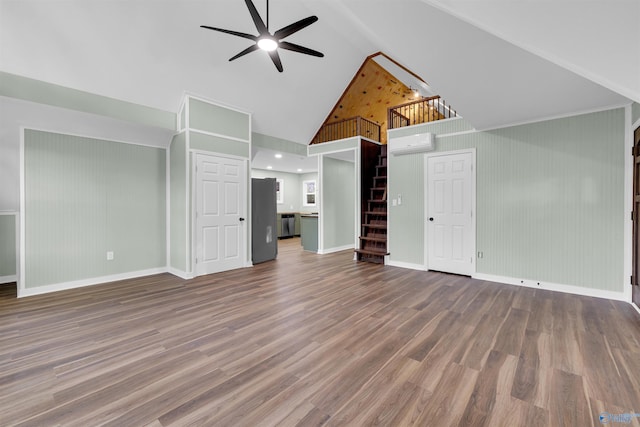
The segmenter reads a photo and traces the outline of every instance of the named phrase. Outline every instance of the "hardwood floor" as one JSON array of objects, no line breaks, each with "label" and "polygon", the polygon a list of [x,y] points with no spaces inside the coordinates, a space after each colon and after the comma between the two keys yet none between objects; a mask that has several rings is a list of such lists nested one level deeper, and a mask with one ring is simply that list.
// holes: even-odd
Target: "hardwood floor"
[{"label": "hardwood floor", "polygon": [[[402,426],[598,426],[600,413],[620,414],[640,412],[640,316],[629,304],[479,281],[440,273],[422,272],[353,261],[353,250],[321,256],[299,250],[299,239],[281,241],[279,259],[248,268],[186,281],[167,274],[17,300],[13,288],[0,291],[0,426],[252,426],[261,425],[340,426],[379,425]],[[640,418],[632,417],[630,425],[640,426]]]}]

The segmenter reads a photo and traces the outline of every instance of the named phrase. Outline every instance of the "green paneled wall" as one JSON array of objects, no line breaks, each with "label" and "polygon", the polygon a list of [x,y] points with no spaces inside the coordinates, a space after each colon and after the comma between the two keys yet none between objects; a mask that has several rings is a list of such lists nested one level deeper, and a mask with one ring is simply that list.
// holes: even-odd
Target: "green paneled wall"
[{"label": "green paneled wall", "polygon": [[430,132],[436,134],[444,134],[468,131],[473,130],[473,127],[467,121],[462,118],[456,118],[452,119],[446,119],[412,126],[393,129],[389,131],[389,138],[396,138]]},{"label": "green paneled wall", "polygon": [[[622,293],[624,246],[624,109],[607,111],[484,132],[438,137],[435,145],[439,152],[475,147],[477,155],[477,250],[483,252],[484,257],[477,260],[477,272],[487,274],[578,286]],[[423,167],[423,154],[389,157],[390,194],[403,193],[403,207],[391,207],[390,224],[390,252],[392,261],[422,264],[424,256],[423,229],[424,216]]]},{"label": "green paneled wall", "polygon": [[16,243],[17,239],[16,230],[16,214],[0,214],[0,277],[13,276],[17,275],[16,266],[17,255],[16,252]]},{"label": "green paneled wall", "polygon": [[170,146],[169,153],[170,161],[169,165],[170,171],[170,177],[169,181],[170,191],[170,264],[171,267],[184,272],[188,271],[187,263],[188,249],[187,216],[187,164],[186,135],[184,132],[174,136]]},{"label": "green paneled wall", "polygon": [[314,155],[326,153],[341,150],[354,149],[359,147],[360,141],[360,137],[354,137],[350,138],[339,140],[333,142],[329,142],[318,144],[308,145],[308,155]]},{"label": "green paneled wall", "polygon": [[250,147],[248,143],[244,142],[191,131],[189,133],[189,139],[190,149],[195,150],[207,151],[212,153],[233,155],[245,158],[249,158],[250,154]]},{"label": "green paneled wall", "polygon": [[632,124],[638,122],[636,121],[640,120],[640,103],[635,103],[635,101],[632,105]]},{"label": "green paneled wall", "polygon": [[[30,288],[110,275],[164,267],[166,263],[165,224],[166,200],[165,181],[166,175],[165,150],[101,140],[30,130],[26,130],[24,154],[25,186],[25,287]],[[114,251],[114,260],[107,261],[106,251]]]},{"label": "green paneled wall", "polygon": [[388,250],[390,254],[390,260],[400,262],[420,265],[424,264],[424,246],[423,242],[424,230],[424,182],[423,178],[424,162],[424,156],[415,154],[398,156],[388,155],[388,200],[396,198],[398,194],[402,194],[402,204],[398,206],[392,206],[389,202],[388,235]]},{"label": "green paneled wall", "polygon": [[337,248],[355,244],[355,203],[356,199],[355,184],[355,167],[354,163],[322,156],[323,167],[321,188],[323,205],[320,218],[323,222],[323,250]]},{"label": "green paneled wall", "polygon": [[252,132],[252,147],[258,147],[283,152],[296,154],[302,156],[307,156],[307,144],[301,144],[287,140],[258,133]]},{"label": "green paneled wall", "polygon": [[230,109],[207,102],[202,101],[193,98],[189,98],[189,128],[199,130],[233,138],[237,138],[248,142],[250,139],[250,115],[245,113]]},{"label": "green paneled wall", "polygon": [[77,90],[0,71],[0,95],[50,105],[96,114],[141,124],[168,129],[175,129],[176,114],[170,112]]}]

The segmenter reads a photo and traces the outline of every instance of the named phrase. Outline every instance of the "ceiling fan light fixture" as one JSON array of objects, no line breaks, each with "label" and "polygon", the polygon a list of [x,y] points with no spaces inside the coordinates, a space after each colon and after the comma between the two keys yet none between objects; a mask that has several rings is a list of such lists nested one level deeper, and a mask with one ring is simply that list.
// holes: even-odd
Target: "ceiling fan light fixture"
[{"label": "ceiling fan light fixture", "polygon": [[276,50],[278,48],[278,44],[277,41],[272,38],[268,37],[261,37],[257,42],[258,47],[263,50],[269,52]]}]

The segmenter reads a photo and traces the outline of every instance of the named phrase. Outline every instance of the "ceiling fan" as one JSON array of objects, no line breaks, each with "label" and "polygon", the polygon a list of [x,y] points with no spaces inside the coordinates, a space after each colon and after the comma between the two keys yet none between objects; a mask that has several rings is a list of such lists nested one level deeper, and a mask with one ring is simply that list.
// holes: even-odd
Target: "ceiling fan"
[{"label": "ceiling fan", "polygon": [[283,72],[283,67],[277,49],[279,48],[296,52],[318,57],[324,57],[323,53],[317,51],[309,48],[285,41],[283,39],[310,25],[318,20],[317,16],[310,16],[275,31],[272,35],[269,31],[269,1],[266,2],[266,25],[259,14],[252,0],[244,0],[247,6],[259,34],[255,36],[251,34],[234,31],[225,29],[202,25],[201,28],[204,28],[229,34],[248,39],[256,43],[254,44],[229,59],[231,61],[259,49],[266,50],[275,66],[279,72]]}]

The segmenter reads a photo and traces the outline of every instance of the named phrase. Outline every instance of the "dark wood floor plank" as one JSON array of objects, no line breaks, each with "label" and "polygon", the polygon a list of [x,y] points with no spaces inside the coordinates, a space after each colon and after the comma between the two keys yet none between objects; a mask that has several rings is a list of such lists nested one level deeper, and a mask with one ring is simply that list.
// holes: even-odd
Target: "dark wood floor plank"
[{"label": "dark wood floor plank", "polygon": [[159,427],[193,425],[265,426],[362,425],[420,426],[430,425],[473,426],[597,426],[600,413],[629,413],[640,400],[640,315],[625,303],[479,281],[460,276],[354,262],[350,251],[319,256],[301,250],[298,238],[280,242],[278,259],[248,268],[185,280],[167,273],[17,300],[13,289],[0,288],[0,426],[140,426]]}]

